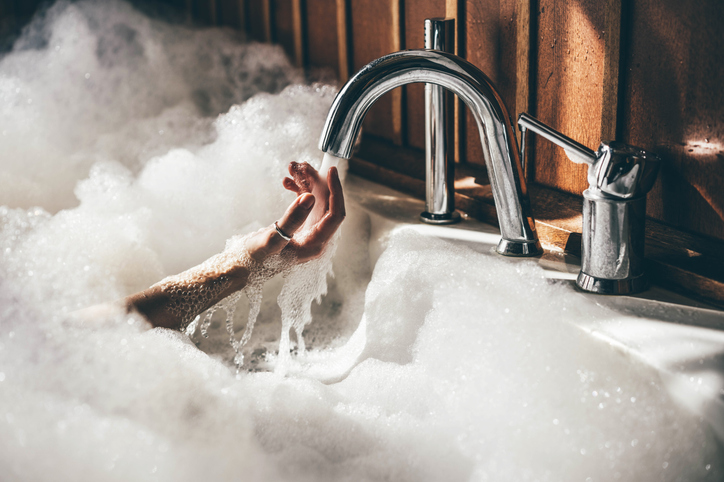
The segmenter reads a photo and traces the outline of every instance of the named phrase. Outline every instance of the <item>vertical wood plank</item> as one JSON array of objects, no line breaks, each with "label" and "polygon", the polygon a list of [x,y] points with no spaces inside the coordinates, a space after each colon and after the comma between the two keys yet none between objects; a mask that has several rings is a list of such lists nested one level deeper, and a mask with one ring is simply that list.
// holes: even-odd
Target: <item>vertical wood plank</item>
[{"label": "vertical wood plank", "polygon": [[621,16],[622,0],[605,0],[605,10],[604,51],[602,91],[601,140],[614,140],[618,138],[617,122],[619,113],[619,78],[620,56]]},{"label": "vertical wood plank", "polygon": [[221,25],[228,26],[238,30],[245,30],[246,28],[245,21],[244,0],[216,0],[216,24]]},{"label": "vertical wood plank", "polygon": [[211,25],[218,25],[218,17],[217,0],[209,0],[207,5],[208,11],[209,21]]},{"label": "vertical wood plank", "polygon": [[186,23],[191,24],[193,21],[193,0],[185,0],[185,9]]},{"label": "vertical wood plank", "polygon": [[620,92],[622,97],[621,140],[654,151],[662,158],[661,169],[656,183],[647,198],[647,215],[686,230],[724,239],[724,115],[724,37],[721,33],[724,17],[721,0],[700,0],[696,2],[663,2],[659,0],[637,0],[634,5],[624,1],[623,23],[625,43]]},{"label": "vertical wood plank", "polygon": [[[515,123],[521,113],[530,112],[530,62],[531,40],[531,0],[517,0],[516,5],[516,58],[517,62],[516,71],[516,93],[514,117],[513,122]],[[525,159],[521,159],[526,168],[525,174],[528,181],[533,179],[532,173],[534,169],[532,167],[533,158],[530,154],[530,150],[526,148]],[[517,126],[514,126],[518,133]]]},{"label": "vertical wood plank", "polygon": [[248,29],[246,7],[246,0],[236,0],[237,10],[237,14],[238,28],[243,31],[245,31]]},{"label": "vertical wood plank", "polygon": [[271,8],[270,0],[246,0],[247,8],[247,18],[248,34],[251,39],[263,42],[270,42],[273,40]]},{"label": "vertical wood plank", "polygon": [[349,16],[350,8],[347,0],[336,0],[336,7],[337,19],[336,23],[337,29],[337,42],[339,79],[342,84],[350,79],[351,59],[351,47],[349,26],[350,24]]},{"label": "vertical wood plank", "polygon": [[[455,19],[455,42],[454,53],[459,56],[464,57],[465,53],[463,40],[465,31],[464,0],[446,0],[445,7],[445,17]],[[454,130],[454,160],[458,163],[462,161],[462,154],[465,150],[461,147],[465,142],[465,124],[463,117],[465,110],[465,106],[459,98],[455,96],[453,104]]]},{"label": "vertical wood plank", "polygon": [[300,68],[305,65],[304,31],[304,24],[302,0],[292,0],[292,17],[293,29],[294,51],[294,57],[295,65]]},{"label": "vertical wood plank", "polygon": [[[466,45],[466,59],[484,72],[493,82],[497,82],[500,70],[500,59],[499,55],[501,26],[500,21],[500,0],[467,0],[466,5],[465,41]],[[465,131],[467,135],[462,146],[465,162],[481,166],[485,164],[477,123],[468,108],[464,110],[465,114],[462,120],[465,122]]]},{"label": "vertical wood plank", "polygon": [[[382,56],[398,50],[401,42],[400,35],[400,27],[399,0],[350,0],[350,13],[352,24],[352,64],[355,72],[371,61]],[[365,133],[389,140],[397,144],[402,144],[401,105],[402,100],[401,89],[398,88],[382,96],[369,111],[364,122]]]},{"label": "vertical wood plank", "polygon": [[[540,120],[590,148],[597,149],[601,139],[602,85],[603,78],[605,11],[604,4],[597,0],[581,0],[577,2],[568,2],[564,0],[539,0],[537,39],[535,86],[535,112]],[[572,163],[562,149],[536,136],[531,136],[530,142],[535,153],[534,172],[534,182],[579,195],[588,187],[586,166]]]},{"label": "vertical wood plank", "polygon": [[324,69],[331,70],[331,77],[339,77],[339,47],[337,22],[338,18],[337,12],[338,2],[331,2],[327,0],[306,0],[305,5],[306,11],[305,18],[306,54],[307,64],[313,69]]},{"label": "vertical wood plank", "polygon": [[295,40],[293,8],[294,0],[274,0],[273,9],[272,13],[274,22],[274,41],[282,46],[292,63],[296,65],[295,52]]},{"label": "vertical wood plank", "polygon": [[[404,140],[403,123],[404,123],[403,114],[404,89],[398,88],[390,92],[392,99],[393,142],[399,145],[403,144]],[[392,0],[390,4],[393,30],[392,35],[392,50],[393,52],[402,50],[403,40],[402,35],[404,28],[402,24],[401,0]]]}]

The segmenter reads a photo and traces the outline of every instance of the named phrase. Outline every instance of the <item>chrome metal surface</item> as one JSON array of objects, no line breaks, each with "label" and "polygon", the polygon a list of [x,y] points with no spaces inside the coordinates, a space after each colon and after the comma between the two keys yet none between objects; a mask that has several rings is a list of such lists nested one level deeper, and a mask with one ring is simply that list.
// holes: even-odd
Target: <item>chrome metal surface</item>
[{"label": "chrome metal surface", "polygon": [[[591,287],[600,293],[605,285],[600,280],[618,281],[640,279],[641,284],[635,286],[646,286],[643,279],[644,268],[645,221],[646,196],[626,200],[609,198],[596,191],[586,190],[583,194],[583,217],[581,274],[600,281],[592,286],[588,280],[583,286],[580,276],[578,284],[582,288]],[[623,289],[620,283],[610,284],[610,290]]]},{"label": "chrome metal surface", "polygon": [[[452,95],[443,88],[434,84],[425,84],[426,185],[426,210],[419,218],[424,222],[434,224],[449,224],[460,221],[459,215],[454,216],[454,179],[453,140]],[[425,49],[454,52],[454,19],[425,19],[424,27]]]},{"label": "chrome metal surface", "polygon": [[530,130],[534,132],[564,149],[567,155],[573,162],[591,164],[596,161],[596,154],[594,151],[544,124],[526,113],[521,113],[517,122],[522,127]]},{"label": "chrome metal surface", "polygon": [[589,163],[588,177],[589,187],[583,194],[582,259],[577,285],[583,290],[603,294],[628,294],[641,291],[647,287],[644,269],[646,194],[653,185],[660,163],[657,157],[639,148],[618,142],[602,142],[597,152],[593,151],[547,126],[524,112],[519,118],[520,127],[535,132],[565,149],[568,156],[575,162]]},{"label": "chrome metal surface", "polygon": [[[516,252],[531,256],[543,253],[536,232],[528,194],[521,166],[519,149],[506,107],[489,78],[476,67],[461,58],[449,53],[425,50],[409,50],[395,53],[379,58],[366,66],[344,85],[331,106],[319,144],[321,150],[343,158],[349,158],[364,117],[371,105],[385,93],[397,87],[411,83],[419,82],[439,85],[455,93],[470,109],[477,123],[499,221],[502,239],[497,252],[504,254]],[[511,249],[516,244],[520,249]]]},{"label": "chrome metal surface", "polygon": [[420,214],[420,220],[428,224],[441,225],[452,224],[460,222],[461,218],[459,213],[455,211],[449,213],[441,214],[433,214],[426,211]]},{"label": "chrome metal surface", "polygon": [[597,159],[592,169],[589,169],[589,183],[604,193],[614,197],[626,199],[646,194],[652,187],[659,169],[660,162],[658,158],[642,149],[619,142],[602,142],[597,153]]},{"label": "chrome metal surface", "polygon": [[644,275],[636,278],[620,279],[612,279],[598,278],[588,275],[581,271],[576,280],[576,285],[583,290],[594,293],[608,295],[625,295],[638,293],[647,289],[648,283]]}]

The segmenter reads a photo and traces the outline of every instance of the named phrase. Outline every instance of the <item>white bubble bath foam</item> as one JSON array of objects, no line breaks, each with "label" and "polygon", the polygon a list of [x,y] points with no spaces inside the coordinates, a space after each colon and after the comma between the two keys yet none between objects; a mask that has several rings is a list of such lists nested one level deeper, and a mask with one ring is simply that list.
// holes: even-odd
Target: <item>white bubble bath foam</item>
[{"label": "white bubble bath foam", "polygon": [[[138,315],[107,313],[79,323],[72,312],[133,294],[222,252],[227,240],[272,224],[294,197],[280,185],[289,161],[323,163],[316,145],[336,88],[307,84],[278,47],[244,42],[228,29],[192,29],[149,18],[120,0],[53,4],[30,23],[12,49],[0,57],[0,480],[6,481],[582,481],[722,480],[719,446],[707,425],[672,403],[655,371],[574,327],[570,320],[611,318],[612,313],[574,292],[568,285],[549,283],[537,264],[503,259],[403,229],[389,235],[375,260],[370,217],[350,193],[347,197],[347,218],[330,262],[334,276],[299,277],[291,286],[279,275],[264,285],[256,327],[240,350],[244,363],[238,372],[221,309],[200,332],[204,316],[185,333],[151,328]],[[304,351],[294,329],[285,342],[277,297],[285,288],[322,301],[310,304],[312,322],[303,328]],[[231,321],[237,333],[244,333],[250,306],[242,295]],[[293,316],[285,318],[286,330],[304,325]]]}]

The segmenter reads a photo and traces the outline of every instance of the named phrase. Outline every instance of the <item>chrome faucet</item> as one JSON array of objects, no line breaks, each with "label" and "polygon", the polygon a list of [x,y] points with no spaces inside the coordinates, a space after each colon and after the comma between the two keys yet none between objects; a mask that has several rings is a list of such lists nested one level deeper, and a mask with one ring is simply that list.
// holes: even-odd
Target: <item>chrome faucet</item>
[{"label": "chrome faucet", "polygon": [[[431,50],[409,50],[394,53],[375,60],[364,67],[344,85],[331,106],[319,144],[320,149],[337,157],[349,159],[364,118],[369,108],[385,93],[397,87],[411,83],[424,83],[437,85],[453,92],[469,107],[477,123],[498,217],[502,238],[496,249],[498,253],[508,256],[533,256],[543,253],[536,231],[515,134],[506,107],[490,79],[475,66],[454,54]],[[428,187],[428,191],[436,189],[434,185]],[[433,182],[428,175],[428,183]],[[450,185],[446,180],[442,185]]]},{"label": "chrome faucet", "polygon": [[581,259],[581,270],[577,279],[577,285],[584,290],[602,294],[628,294],[641,291],[647,287],[644,270],[646,194],[652,187],[659,169],[660,161],[658,157],[642,149],[616,141],[601,142],[597,153],[558,132],[527,114],[523,113],[518,120],[522,133],[522,142],[525,143],[526,129],[534,132],[564,149],[569,159],[576,163],[588,164],[588,176],[589,188],[584,191]]}]

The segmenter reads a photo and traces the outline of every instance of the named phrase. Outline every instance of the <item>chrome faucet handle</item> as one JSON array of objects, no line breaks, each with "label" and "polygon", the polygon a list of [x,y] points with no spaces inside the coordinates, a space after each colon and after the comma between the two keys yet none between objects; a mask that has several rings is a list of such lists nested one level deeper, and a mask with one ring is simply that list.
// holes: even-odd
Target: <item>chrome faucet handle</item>
[{"label": "chrome faucet handle", "polygon": [[640,148],[616,141],[601,142],[598,150],[596,162],[589,169],[588,179],[591,186],[610,196],[625,199],[633,198],[645,194],[653,187],[660,165],[660,161],[658,157]]},{"label": "chrome faucet handle", "polygon": [[627,199],[646,194],[652,187],[658,172],[660,162],[658,157],[640,148],[616,141],[602,142],[596,152],[544,124],[526,113],[522,113],[519,117],[518,122],[522,129],[527,129],[532,131],[563,148],[570,160],[576,163],[584,163],[589,165],[588,175],[589,189],[597,191],[605,195],[616,198]]},{"label": "chrome faucet handle", "polygon": [[581,258],[581,269],[576,284],[583,290],[603,294],[631,294],[645,289],[647,284],[644,274],[644,262],[646,194],[653,186],[660,163],[658,157],[640,148],[615,141],[601,143],[596,152],[558,132],[527,114],[522,113],[518,121],[523,133],[529,129],[563,148],[572,162],[589,164],[588,175],[589,188],[583,192],[583,212]]},{"label": "chrome faucet handle", "polygon": [[557,145],[563,148],[570,160],[579,164],[583,163],[591,165],[595,162],[597,157],[594,151],[544,124],[526,113],[521,113],[517,122],[521,127],[534,132]]}]

